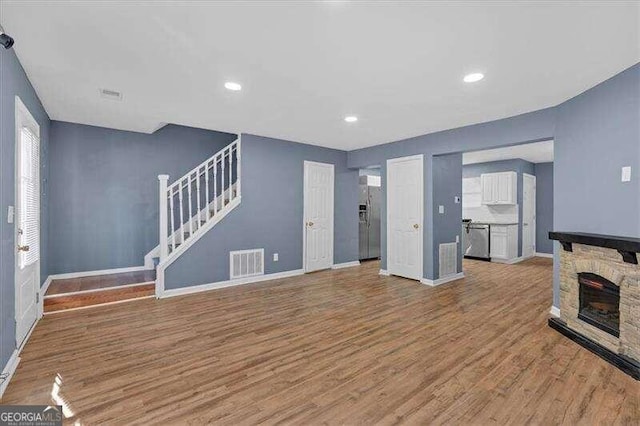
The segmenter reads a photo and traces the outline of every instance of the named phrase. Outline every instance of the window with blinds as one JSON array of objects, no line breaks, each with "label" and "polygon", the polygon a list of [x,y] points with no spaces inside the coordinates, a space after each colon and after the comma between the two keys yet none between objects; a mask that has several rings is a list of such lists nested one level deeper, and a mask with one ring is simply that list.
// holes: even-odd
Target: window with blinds
[{"label": "window with blinds", "polygon": [[39,204],[39,138],[30,128],[22,127],[20,137],[20,164],[19,177],[20,181],[19,196],[19,218],[18,243],[23,249],[19,251],[19,265],[21,269],[38,261],[39,257],[40,209]]}]

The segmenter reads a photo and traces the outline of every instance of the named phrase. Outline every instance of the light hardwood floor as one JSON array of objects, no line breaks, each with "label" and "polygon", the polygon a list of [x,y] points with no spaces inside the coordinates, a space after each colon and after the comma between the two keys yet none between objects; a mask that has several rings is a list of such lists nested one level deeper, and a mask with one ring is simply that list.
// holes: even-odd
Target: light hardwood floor
[{"label": "light hardwood floor", "polygon": [[214,422],[224,424],[288,423],[293,424],[509,424],[638,424],[640,420],[640,384],[547,326],[552,277],[551,260],[536,258],[513,266],[465,261],[466,279],[434,288],[400,278],[378,276],[378,262],[369,262],[363,266],[161,300],[149,299],[44,317],[22,353],[22,361],[1,403],[51,403],[52,390],[65,405],[71,421],[93,424],[174,424]]}]

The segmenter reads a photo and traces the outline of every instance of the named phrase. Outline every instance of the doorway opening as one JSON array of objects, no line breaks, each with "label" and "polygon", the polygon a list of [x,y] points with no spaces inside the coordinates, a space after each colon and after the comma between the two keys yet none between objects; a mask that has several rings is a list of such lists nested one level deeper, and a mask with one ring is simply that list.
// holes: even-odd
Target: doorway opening
[{"label": "doorway opening", "polygon": [[552,241],[548,237],[548,233],[553,230],[553,166],[554,140],[517,145],[503,148],[463,153],[461,251],[466,263],[481,260],[489,262],[512,264],[537,256],[544,257],[552,257],[553,249]]},{"label": "doorway opening", "polygon": [[359,261],[374,260],[379,260],[381,255],[381,209],[382,205],[381,170],[379,166],[359,170],[359,201],[358,205],[359,223]]}]

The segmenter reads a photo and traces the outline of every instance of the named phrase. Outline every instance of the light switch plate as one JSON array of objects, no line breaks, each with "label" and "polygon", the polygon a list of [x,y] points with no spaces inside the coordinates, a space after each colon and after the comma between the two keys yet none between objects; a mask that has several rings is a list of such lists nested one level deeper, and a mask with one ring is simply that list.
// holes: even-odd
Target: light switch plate
[{"label": "light switch plate", "polygon": [[629,166],[624,166],[626,167],[622,167],[621,177],[621,181],[624,182],[629,182],[631,179],[631,167]]},{"label": "light switch plate", "polygon": [[440,214],[444,214],[444,212],[445,210],[443,205],[439,205],[439,212]]},{"label": "light switch plate", "polygon": [[273,256],[273,261],[276,262],[279,260],[279,255],[278,253],[274,253]]},{"label": "light switch plate", "polygon": [[460,238],[459,235],[456,235],[456,239],[455,242],[458,243],[460,242]]},{"label": "light switch plate", "polygon": [[14,210],[14,206],[8,206],[7,217],[7,223],[11,223],[10,224],[14,222],[14,215],[15,211]]}]

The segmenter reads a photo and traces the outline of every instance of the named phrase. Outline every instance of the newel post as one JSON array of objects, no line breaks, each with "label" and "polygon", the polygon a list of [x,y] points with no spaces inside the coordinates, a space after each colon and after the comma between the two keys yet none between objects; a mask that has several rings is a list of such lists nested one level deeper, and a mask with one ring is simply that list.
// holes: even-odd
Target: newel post
[{"label": "newel post", "polygon": [[240,133],[237,140],[236,155],[236,190],[237,196],[241,196],[241,135]]},{"label": "newel post", "polygon": [[160,258],[161,262],[165,260],[168,254],[168,204],[167,206],[168,200],[167,191],[169,175],[158,175],[159,185],[159,236]]}]

